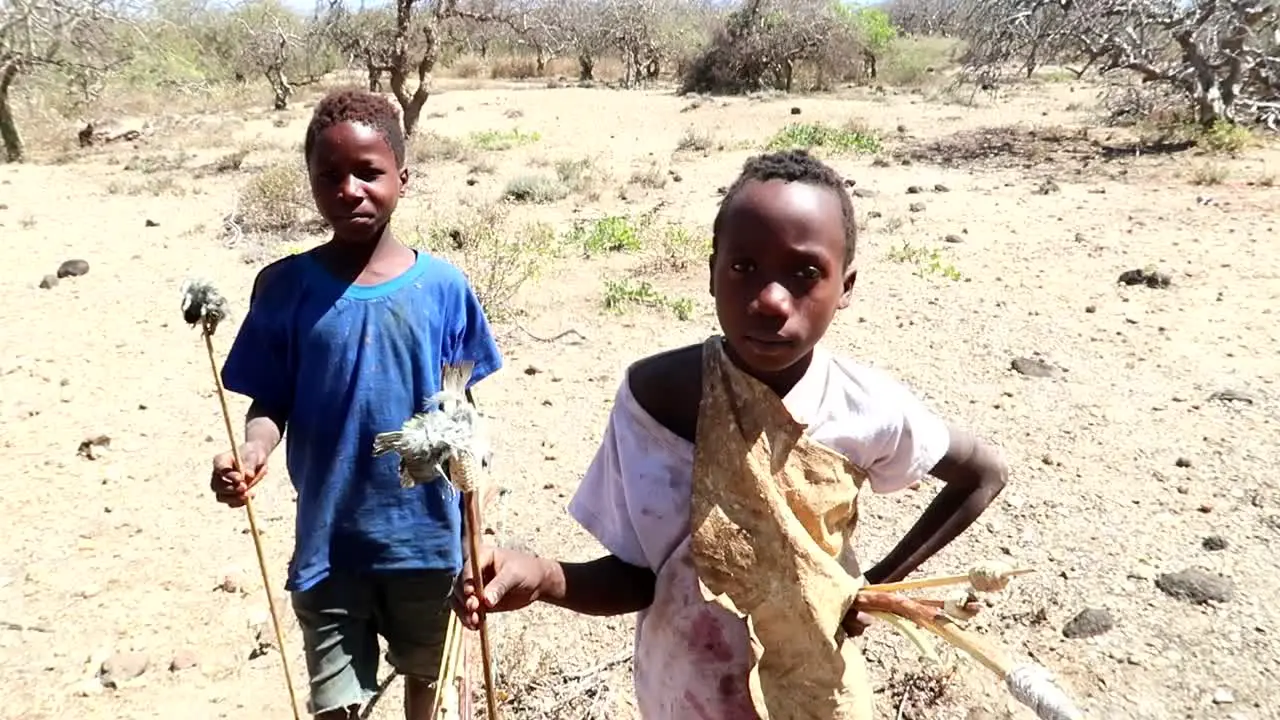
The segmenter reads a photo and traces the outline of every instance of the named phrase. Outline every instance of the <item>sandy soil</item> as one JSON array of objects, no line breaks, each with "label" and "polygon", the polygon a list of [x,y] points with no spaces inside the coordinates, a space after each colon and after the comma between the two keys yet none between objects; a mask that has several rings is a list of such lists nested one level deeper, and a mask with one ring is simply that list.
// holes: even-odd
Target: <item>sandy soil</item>
[{"label": "sandy soil", "polygon": [[[972,530],[923,569],[947,573],[992,556],[1035,568],[975,622],[979,630],[1051,667],[1094,718],[1275,718],[1280,676],[1280,614],[1273,603],[1280,514],[1277,360],[1280,251],[1275,242],[1280,193],[1268,184],[1280,154],[1257,148],[1236,159],[1103,151],[1124,136],[1090,126],[1091,88],[1045,82],[967,107],[920,93],[853,90],[834,97],[691,101],[668,92],[510,86],[448,89],[431,99],[423,129],[456,138],[478,130],[538,132],[538,141],[480,155],[496,172],[470,174],[467,161],[421,164],[396,225],[424,231],[465,198],[495,199],[509,179],[560,159],[588,158],[607,173],[594,200],[582,194],[512,212],[567,232],[573,219],[649,211],[705,237],[722,188],[775,130],[792,121],[862,122],[885,136],[887,165],[855,154],[832,161],[867,196],[854,198],[863,224],[858,295],[828,336],[830,346],[896,373],[951,421],[969,426],[1003,447],[1013,468],[1009,488]],[[310,107],[279,113],[252,111],[178,121],[135,147],[108,146],[55,165],[0,166],[0,329],[0,464],[9,526],[0,540],[0,715],[10,718],[287,718],[278,653],[249,658],[270,630],[244,514],[216,505],[205,488],[210,457],[226,443],[200,336],[180,321],[178,288],[190,273],[213,278],[240,309],[258,265],[288,250],[285,243],[227,246],[221,221],[254,169],[297,150]],[[499,325],[508,365],[479,394],[501,429],[497,476],[509,493],[492,519],[503,541],[570,559],[589,559],[601,550],[562,510],[591,458],[624,366],[643,354],[700,339],[716,329],[701,265],[646,275],[659,293],[693,303],[687,321],[661,309],[602,310],[604,281],[633,273],[644,254],[562,258],[518,299],[524,313]],[[584,619],[540,607],[493,622],[511,718],[630,718],[630,618]],[[881,626],[866,635],[883,718],[1025,718],[990,675],[970,663],[942,684],[920,681],[915,653]],[[861,546],[872,561],[910,525],[935,491],[925,488],[864,500]],[[257,502],[278,587],[291,544],[292,492],[279,459]],[[1230,592],[1204,605],[1169,595],[1159,578],[1189,567],[1222,577]],[[118,689],[103,689],[94,673],[111,656],[146,659],[147,671]],[[1064,638],[1063,626],[1086,607],[1110,611],[1115,628],[1089,639]],[[190,170],[239,149],[250,149],[241,171],[202,177]],[[89,274],[41,290],[41,277],[73,257],[89,261]],[[1166,289],[1117,283],[1121,272],[1151,266],[1170,275]],[[706,152],[673,152],[689,128],[715,140]],[[1024,376],[1010,367],[1021,356],[1056,367],[1051,377]],[[77,453],[82,440],[109,435],[110,449],[91,460]],[[302,683],[301,642],[291,617],[287,653]],[[398,717],[398,683],[372,717]],[[668,181],[650,189],[628,180],[651,170]],[[1192,184],[1206,169],[1221,173],[1221,185]],[[216,339],[223,353],[237,325],[234,317]]]}]

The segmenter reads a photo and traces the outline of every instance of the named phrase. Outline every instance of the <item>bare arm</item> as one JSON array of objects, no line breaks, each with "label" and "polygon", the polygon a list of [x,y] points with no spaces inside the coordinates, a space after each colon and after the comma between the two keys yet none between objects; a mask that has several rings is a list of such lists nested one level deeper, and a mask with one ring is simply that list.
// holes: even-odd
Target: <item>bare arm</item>
[{"label": "bare arm", "polygon": [[611,555],[583,563],[569,563],[543,559],[543,581],[538,598],[546,602],[582,614],[604,616],[628,614],[645,609],[652,603],[656,579],[652,570],[627,564],[615,556]]},{"label": "bare arm", "polygon": [[944,482],[945,486],[899,543],[878,563],[864,574],[869,584],[895,582],[904,578],[957,537],[980,516],[1005,486],[1008,475],[1007,466],[995,448],[979,440],[967,431],[952,427],[950,431],[951,439],[948,451],[929,474]]},{"label": "bare arm", "polygon": [[245,444],[257,446],[262,452],[264,458],[270,455],[281,441],[286,425],[285,414],[267,409],[259,401],[254,401],[251,405],[246,416],[245,439]]}]

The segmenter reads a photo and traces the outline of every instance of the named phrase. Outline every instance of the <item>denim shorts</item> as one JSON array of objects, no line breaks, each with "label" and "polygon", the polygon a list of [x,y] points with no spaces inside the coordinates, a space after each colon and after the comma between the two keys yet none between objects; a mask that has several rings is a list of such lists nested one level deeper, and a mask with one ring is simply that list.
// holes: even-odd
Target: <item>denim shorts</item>
[{"label": "denim shorts", "polygon": [[292,594],[292,604],[303,635],[310,685],[309,711],[312,715],[332,710],[363,705],[376,693],[379,664],[379,635],[385,639],[388,647],[387,659],[391,666],[407,677],[436,682],[443,654],[454,575],[448,571],[414,571],[360,575],[332,575],[306,591]]}]

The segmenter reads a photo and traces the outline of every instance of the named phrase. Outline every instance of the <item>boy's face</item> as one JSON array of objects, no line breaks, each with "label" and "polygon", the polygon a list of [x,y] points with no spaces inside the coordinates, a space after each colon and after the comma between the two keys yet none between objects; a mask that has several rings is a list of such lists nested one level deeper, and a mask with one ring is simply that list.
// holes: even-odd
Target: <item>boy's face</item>
[{"label": "boy's face", "polygon": [[721,329],[737,360],[758,376],[782,373],[807,357],[824,334],[838,309],[847,307],[856,275],[852,267],[845,269],[845,233],[840,201],[831,189],[798,182],[775,180],[743,184],[724,212],[716,253],[711,257],[711,285]]},{"label": "boy's face", "polygon": [[334,229],[336,239],[351,242],[372,242],[377,240],[392,215],[408,181],[408,170],[400,167],[388,142],[377,129],[363,124],[343,122],[328,127],[317,136],[308,164],[312,194],[319,212]]}]

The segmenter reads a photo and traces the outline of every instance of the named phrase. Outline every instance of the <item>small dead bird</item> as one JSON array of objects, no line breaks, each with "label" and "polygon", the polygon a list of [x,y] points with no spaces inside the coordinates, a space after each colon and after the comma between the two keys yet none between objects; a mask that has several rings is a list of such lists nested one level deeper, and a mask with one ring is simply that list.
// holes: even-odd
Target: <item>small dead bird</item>
[{"label": "small dead bird", "polygon": [[427,411],[413,415],[399,430],[380,433],[374,438],[373,451],[376,457],[393,451],[400,455],[400,486],[408,488],[446,477],[460,492],[472,492],[477,489],[481,468],[487,468],[491,461],[492,451],[479,411],[466,398],[466,389],[475,364],[468,361],[455,366],[445,366],[442,375],[442,389],[427,400]]}]

